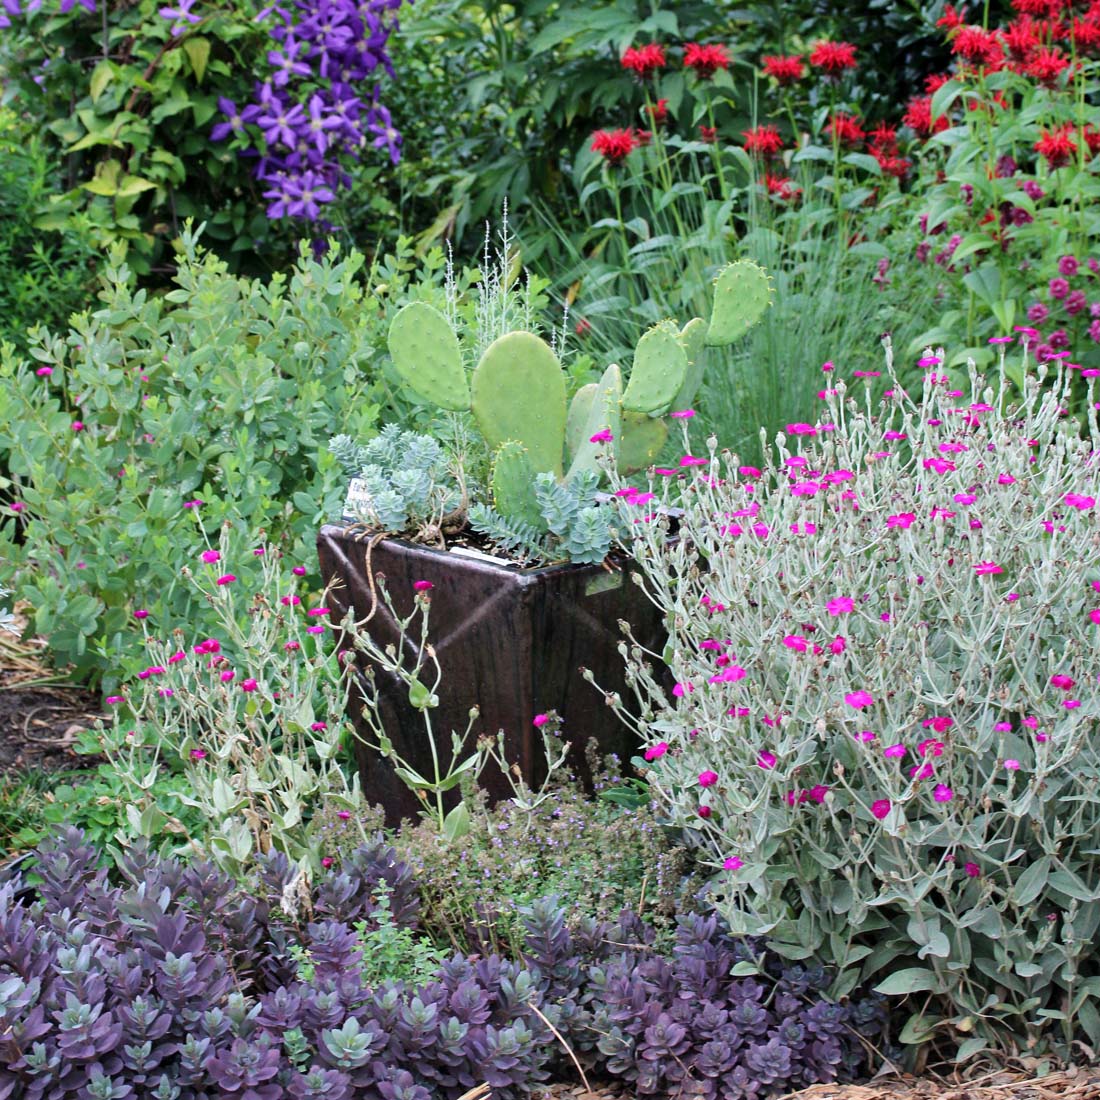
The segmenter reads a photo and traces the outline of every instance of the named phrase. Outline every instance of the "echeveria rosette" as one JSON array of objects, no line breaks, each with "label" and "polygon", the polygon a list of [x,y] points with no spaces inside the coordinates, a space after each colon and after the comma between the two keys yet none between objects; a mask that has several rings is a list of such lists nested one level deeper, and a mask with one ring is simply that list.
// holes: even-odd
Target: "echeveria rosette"
[{"label": "echeveria rosette", "polygon": [[[266,54],[273,74],[255,87],[255,101],[240,110],[231,100],[218,101],[225,120],[214,126],[210,136],[217,142],[231,137],[243,154],[258,157],[254,176],[266,186],[267,214],[270,219],[300,218],[322,228],[331,228],[321,213],[352,180],[343,165],[346,159],[358,159],[365,144],[386,151],[394,165],[399,163],[402,140],[388,109],[380,101],[379,69],[393,77],[395,72],[386,48],[402,0],[323,0],[318,4],[297,0],[290,7],[272,6],[260,13],[260,19],[276,16],[269,33],[279,46]],[[368,93],[362,86],[367,80],[374,81]]]}]

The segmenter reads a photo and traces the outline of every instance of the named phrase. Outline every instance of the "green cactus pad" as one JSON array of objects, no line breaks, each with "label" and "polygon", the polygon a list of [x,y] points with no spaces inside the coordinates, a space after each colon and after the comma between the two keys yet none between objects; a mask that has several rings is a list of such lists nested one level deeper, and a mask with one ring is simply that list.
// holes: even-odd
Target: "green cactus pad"
[{"label": "green cactus pad", "polygon": [[705,350],[705,338],[708,324],[701,318],[694,318],[686,324],[680,333],[680,339],[689,365],[682,385],[671,405],[671,411],[677,411],[690,408],[704,377],[705,364],[703,358]]},{"label": "green cactus pad", "polygon": [[705,339],[706,346],[717,346],[730,344],[741,337],[760,320],[770,304],[770,284],[765,270],[751,260],[739,260],[725,267],[719,275],[715,285],[711,318]]},{"label": "green cactus pad", "polygon": [[[589,414],[581,435],[581,442],[570,466],[567,479],[571,479],[585,469],[600,473],[602,469],[595,459],[598,453],[613,455],[617,463],[621,431],[621,416],[622,384],[620,368],[614,364],[606,369],[593,396]],[[612,442],[592,442],[591,437],[609,428],[613,437]]]},{"label": "green cactus pad", "polygon": [[586,438],[583,433],[587,422],[592,403],[598,388],[598,383],[588,383],[576,392],[569,406],[566,424],[566,440],[567,454],[571,461]]},{"label": "green cactus pad", "polygon": [[517,520],[542,532],[547,530],[546,522],[539,509],[533,490],[536,474],[525,448],[517,441],[506,441],[497,452],[494,460],[491,485],[494,506],[501,515],[513,520]]},{"label": "green cactus pad", "polygon": [[621,424],[622,434],[618,458],[619,473],[628,474],[645,469],[656,461],[668,437],[668,422],[660,418],[652,418],[642,413],[624,411]]},{"label": "green cactus pad", "polygon": [[688,360],[680,341],[675,326],[659,325],[645,332],[636,347],[629,382],[623,397],[623,408],[628,411],[657,415],[668,408],[683,384],[688,368]]},{"label": "green cactus pad", "polygon": [[470,390],[457,337],[449,322],[438,310],[424,302],[413,302],[402,308],[393,319],[389,330],[388,345],[394,366],[406,386],[422,399],[447,410],[465,411],[470,409]]},{"label": "green cactus pad", "polygon": [[495,340],[484,353],[473,374],[471,407],[481,433],[493,449],[512,439],[524,445],[534,472],[550,472],[561,476],[566,422],[566,384],[559,362],[549,346],[530,332],[512,332]]}]

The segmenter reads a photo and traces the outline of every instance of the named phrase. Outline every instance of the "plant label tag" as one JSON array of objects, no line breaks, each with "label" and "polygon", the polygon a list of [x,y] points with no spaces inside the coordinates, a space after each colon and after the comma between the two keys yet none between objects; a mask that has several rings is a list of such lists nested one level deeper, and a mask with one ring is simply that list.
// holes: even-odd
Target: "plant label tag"
[{"label": "plant label tag", "polygon": [[590,596],[602,592],[614,590],[622,587],[624,574],[622,570],[616,569],[609,571],[604,571],[590,579],[585,586],[585,595]]},{"label": "plant label tag", "polygon": [[351,478],[344,504],[344,521],[360,521],[371,512],[372,499],[365,482],[359,478]]}]

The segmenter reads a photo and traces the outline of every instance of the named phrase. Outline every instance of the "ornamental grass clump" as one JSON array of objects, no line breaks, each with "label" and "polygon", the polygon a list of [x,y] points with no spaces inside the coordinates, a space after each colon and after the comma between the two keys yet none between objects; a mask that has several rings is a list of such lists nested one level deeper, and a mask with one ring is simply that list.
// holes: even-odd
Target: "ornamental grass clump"
[{"label": "ornamental grass clump", "polygon": [[1001,337],[1001,363],[984,376],[972,366],[958,389],[940,369],[944,352],[925,352],[923,393],[909,395],[897,383],[888,341],[887,369],[895,384],[876,408],[867,390],[836,383],[818,422],[791,424],[768,445],[762,470],[712,446],[709,458],[684,457],[679,469],[655,470],[659,496],[682,505],[678,540],[671,540],[649,492],[621,492],[648,594],[667,615],[667,679],[650,654],[624,644],[639,710],[610,698],[641,733],[652,794],[710,856],[717,906],[736,932],[764,934],[790,959],[818,955],[835,966],[834,997],[869,979],[884,993],[909,995],[903,1041],[957,1040],[961,1057],[1000,1043],[1068,1050],[1074,1039],[1100,1042],[1100,973],[1093,944],[1100,921],[1100,837],[1097,660],[1100,643],[1097,501],[1100,483],[1094,371],[1087,371],[1088,423],[1063,415],[1070,377],[1062,368],[1027,373],[1026,344],[1022,390],[1010,383]]}]

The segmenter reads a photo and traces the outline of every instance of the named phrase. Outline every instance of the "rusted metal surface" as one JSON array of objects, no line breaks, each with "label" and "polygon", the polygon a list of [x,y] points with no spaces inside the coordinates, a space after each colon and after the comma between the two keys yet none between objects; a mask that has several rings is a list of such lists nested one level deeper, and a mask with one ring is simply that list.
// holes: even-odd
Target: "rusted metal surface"
[{"label": "rusted metal surface", "polygon": [[[473,705],[481,711],[472,733],[494,735],[503,728],[507,756],[531,783],[541,782],[544,762],[541,739],[532,725],[533,716],[554,708],[563,718],[566,738],[574,744],[574,766],[584,779],[583,750],[586,740],[595,739],[601,752],[629,757],[636,748],[629,733],[606,704],[603,695],[580,675],[581,666],[592,670],[598,683],[607,690],[625,692],[623,661],[617,650],[620,618],[631,623],[636,638],[649,648],[661,649],[664,636],[659,613],[627,575],[628,561],[609,571],[602,566],[569,565],[522,570],[386,538],[372,547],[370,567],[382,575],[398,616],[408,615],[413,606],[415,580],[431,581],[430,639],[443,671],[439,706],[431,711],[437,743],[448,752],[451,730],[464,731]],[[321,571],[330,593],[326,601],[341,617],[351,605],[357,620],[365,619],[373,604],[366,561],[368,540],[335,526],[325,526],[317,537]],[[430,774],[431,761],[423,715],[408,703],[406,688],[398,682],[379,682],[380,714],[388,737],[416,768]],[[359,745],[360,772],[367,798],[383,805],[391,822],[415,812],[419,804],[386,763]],[[398,634],[392,615],[380,602],[367,629],[381,645],[396,644]],[[495,799],[511,793],[502,775],[486,770],[482,783]],[[358,701],[352,708],[351,720],[361,724]]]}]

